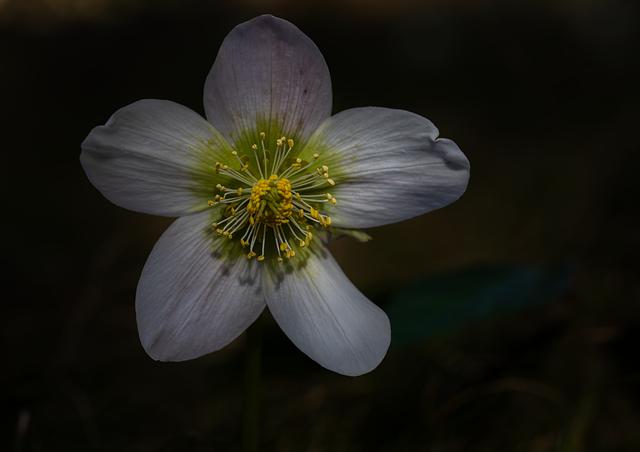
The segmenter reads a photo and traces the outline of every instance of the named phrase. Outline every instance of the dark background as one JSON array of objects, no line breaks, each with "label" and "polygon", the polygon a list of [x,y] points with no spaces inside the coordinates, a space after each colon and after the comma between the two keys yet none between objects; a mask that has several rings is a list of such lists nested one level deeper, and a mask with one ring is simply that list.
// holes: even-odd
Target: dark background
[{"label": "dark background", "polygon": [[471,160],[471,182],[465,195],[452,206],[413,220],[368,231],[375,239],[366,245],[342,238],[332,248],[350,279],[391,315],[394,338],[388,357],[373,373],[354,379],[327,372],[296,349],[267,315],[264,320],[262,447],[273,451],[562,451],[640,451],[640,320],[638,268],[638,93],[640,43],[638,2],[618,0],[490,1],[248,1],[0,0],[0,123],[2,155],[2,258],[5,293],[0,308],[3,365],[0,374],[0,451],[238,451],[242,426],[244,336],[222,351],[184,364],[155,363],[144,353],[137,336],[134,311],[135,287],[146,256],[170,220],[125,211],[107,202],[87,181],[78,162],[79,145],[93,126],[104,123],[116,109],[141,98],[171,99],[202,113],[202,85],[223,38],[234,25],[266,11],[293,21],[318,44],[330,67],[334,88],[334,111],[374,104],[411,110],[430,118],[445,137],[453,138]]}]

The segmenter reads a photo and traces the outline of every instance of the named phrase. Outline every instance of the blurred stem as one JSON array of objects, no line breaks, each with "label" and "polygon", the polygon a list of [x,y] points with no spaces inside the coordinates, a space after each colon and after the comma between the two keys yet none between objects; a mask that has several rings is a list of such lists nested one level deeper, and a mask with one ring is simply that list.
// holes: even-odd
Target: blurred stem
[{"label": "blurred stem", "polygon": [[594,352],[592,348],[587,355],[591,358],[584,364],[585,368],[581,371],[587,378],[582,396],[579,401],[566,429],[557,449],[560,452],[581,452],[591,449],[587,441],[587,437],[589,430],[593,426],[594,418],[597,413],[601,395],[602,381],[604,359],[598,352]]},{"label": "blurred stem", "polygon": [[588,430],[591,425],[595,412],[597,397],[596,392],[588,392],[581,399],[574,415],[570,422],[569,428],[562,439],[558,450],[561,452],[580,452],[588,449],[585,443]]},{"label": "blurred stem", "polygon": [[259,429],[260,409],[261,387],[261,351],[262,345],[261,333],[262,335],[261,317],[246,331],[247,340],[245,368],[245,389],[243,431],[243,452],[259,452]]}]

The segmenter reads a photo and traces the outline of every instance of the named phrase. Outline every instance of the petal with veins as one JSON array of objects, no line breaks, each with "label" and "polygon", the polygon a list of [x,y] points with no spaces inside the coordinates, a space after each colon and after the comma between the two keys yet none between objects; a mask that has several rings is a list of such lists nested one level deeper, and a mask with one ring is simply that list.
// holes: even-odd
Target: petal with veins
[{"label": "petal with veins", "polygon": [[216,130],[202,117],[188,108],[173,102],[160,100],[142,100],[122,108],[112,115],[105,125],[94,128],[82,144],[81,163],[89,180],[110,201],[124,208],[145,213],[168,216],[179,216],[207,208],[207,197],[211,195],[211,187],[215,186],[213,166],[216,160],[224,160],[229,154],[228,144]]},{"label": "petal with veins", "polygon": [[163,234],[153,249],[143,269],[136,293],[136,315],[141,342],[149,355],[156,360],[167,361],[181,361],[195,358],[222,348],[232,341],[257,319],[265,307],[260,281],[259,267],[255,261],[250,262],[243,258],[229,259],[221,254],[222,240],[215,240],[210,234],[210,212],[203,212],[177,219]]},{"label": "petal with veins", "polygon": [[453,141],[438,137],[438,130],[429,120],[416,114],[401,110],[373,107],[345,110],[325,121],[311,138],[303,153],[304,158],[318,151],[324,158],[323,162],[331,169],[336,185],[331,191],[338,203],[328,212],[335,226],[351,228],[367,228],[408,219],[447,205],[458,199],[465,191],[469,177],[469,161]]},{"label": "petal with veins", "polygon": [[324,59],[316,45],[291,22],[268,15],[263,15],[235,27],[225,39],[205,83],[204,101],[207,118],[230,141],[247,146],[258,141],[258,132],[265,131],[270,141],[283,135],[303,142],[331,112],[332,96],[330,75]]},{"label": "petal with veins", "polygon": [[277,323],[298,348],[325,368],[344,375],[355,376],[366,373],[376,368],[385,355],[390,343],[390,325],[386,314],[368,299],[350,282],[326,248],[316,245],[314,250],[303,263],[294,262],[295,269],[289,273],[264,272],[267,304]]}]

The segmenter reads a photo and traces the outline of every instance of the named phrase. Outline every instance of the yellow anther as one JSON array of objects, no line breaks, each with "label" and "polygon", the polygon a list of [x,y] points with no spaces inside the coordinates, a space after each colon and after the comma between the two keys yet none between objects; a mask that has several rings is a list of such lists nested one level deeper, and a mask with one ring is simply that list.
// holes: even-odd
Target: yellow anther
[{"label": "yellow anther", "polygon": [[280,178],[274,174],[267,179],[261,179],[256,182],[252,188],[246,210],[250,214],[249,221],[251,225],[256,221],[271,225],[288,223],[293,213],[291,182],[285,178]]},{"label": "yellow anther", "polygon": [[[334,195],[316,191],[324,178],[331,187],[336,183],[331,177],[329,166],[321,162],[309,164],[321,156],[319,152],[295,156],[290,154],[296,144],[293,138],[284,136],[276,137],[274,133],[270,133],[269,144],[266,132],[259,132],[259,141],[249,145],[253,151],[245,152],[246,148],[228,149],[239,162],[230,167],[221,162],[215,162],[215,170],[225,176],[225,182],[230,180],[228,188],[218,183],[211,199],[207,199],[208,207],[223,206],[217,210],[221,217],[212,227],[219,236],[239,241],[247,260],[255,259],[261,262],[266,260],[265,242],[271,241],[271,251],[277,251],[275,258],[279,262],[295,257],[297,252],[310,246],[315,229],[329,228],[333,220],[325,214],[329,204],[335,205],[337,201]],[[257,242],[262,251],[259,255],[253,251]],[[247,186],[249,179],[253,181],[253,185]],[[252,170],[257,166],[257,173]],[[299,187],[294,192],[293,186]]]},{"label": "yellow anther", "polygon": [[228,166],[220,162],[216,162],[215,165],[215,171],[219,173],[221,171],[219,170],[227,169],[228,167]]}]

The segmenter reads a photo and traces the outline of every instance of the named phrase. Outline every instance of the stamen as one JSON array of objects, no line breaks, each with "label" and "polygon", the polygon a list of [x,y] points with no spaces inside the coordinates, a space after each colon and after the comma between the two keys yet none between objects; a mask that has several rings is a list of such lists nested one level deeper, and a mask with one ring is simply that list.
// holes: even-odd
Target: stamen
[{"label": "stamen", "polygon": [[[320,155],[314,152],[309,162],[291,155],[295,145],[294,139],[283,135],[274,141],[275,146],[270,149],[264,132],[259,132],[259,144],[251,144],[250,156],[239,154],[242,150],[234,150],[230,153],[238,164],[238,169],[216,161],[214,171],[230,178],[229,187],[216,184],[217,193],[206,203],[211,207],[222,206],[221,217],[211,225],[220,237],[234,240],[238,235],[240,247],[245,248],[245,257],[249,260],[265,261],[269,253],[279,262],[296,257],[296,249],[308,247],[313,237],[312,230],[316,227],[328,228],[331,224],[331,218],[323,212],[324,206],[336,205],[337,201],[333,194],[318,190],[335,185],[327,165],[314,166]],[[267,244],[270,234],[273,238],[273,248]]]},{"label": "stamen", "polygon": [[264,174],[266,177],[267,173],[267,162],[266,149],[264,141],[266,135],[265,132],[260,132],[261,146],[263,154],[264,168]]}]

